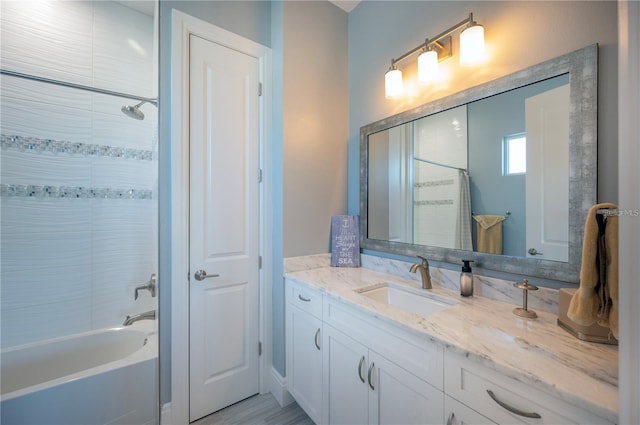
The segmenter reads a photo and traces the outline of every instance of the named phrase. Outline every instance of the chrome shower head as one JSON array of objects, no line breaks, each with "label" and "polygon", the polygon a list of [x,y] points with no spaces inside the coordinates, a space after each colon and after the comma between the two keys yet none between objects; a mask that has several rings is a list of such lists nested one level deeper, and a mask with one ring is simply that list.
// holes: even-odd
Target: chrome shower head
[{"label": "chrome shower head", "polygon": [[125,105],[121,107],[121,111],[126,115],[131,118],[133,118],[139,120],[143,120],[145,116],[143,112],[138,108],[145,103],[147,101],[143,101],[134,106],[126,105]]}]

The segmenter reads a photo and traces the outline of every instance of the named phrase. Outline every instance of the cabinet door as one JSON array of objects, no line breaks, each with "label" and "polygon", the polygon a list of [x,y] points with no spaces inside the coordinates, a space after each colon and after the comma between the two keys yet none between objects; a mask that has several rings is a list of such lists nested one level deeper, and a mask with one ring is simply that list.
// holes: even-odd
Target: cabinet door
[{"label": "cabinet door", "polygon": [[495,422],[493,422],[487,418],[447,395],[445,395],[445,415],[447,419],[446,425],[495,425]]},{"label": "cabinet door", "polygon": [[429,384],[392,362],[373,351],[369,351],[369,364],[367,376],[367,384],[369,388],[369,424],[443,424],[443,393]]},{"label": "cabinet door", "polygon": [[325,406],[325,422],[335,425],[342,424],[366,424],[368,420],[368,386],[366,381],[367,367],[367,351],[366,347],[328,325],[325,324],[323,344],[323,365],[327,398]]},{"label": "cabinet door", "polygon": [[288,390],[297,402],[315,423],[320,423],[322,408],[322,354],[321,350],[322,336],[322,321],[308,313],[288,303],[287,308],[287,382]]}]

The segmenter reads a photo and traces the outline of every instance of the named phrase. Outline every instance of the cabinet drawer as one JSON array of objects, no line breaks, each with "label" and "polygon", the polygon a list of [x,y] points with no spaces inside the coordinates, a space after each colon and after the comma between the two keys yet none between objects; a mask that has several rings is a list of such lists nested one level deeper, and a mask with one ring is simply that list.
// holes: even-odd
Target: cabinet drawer
[{"label": "cabinet drawer", "polygon": [[288,279],[285,280],[286,294],[286,301],[311,314],[318,318],[322,319],[322,294],[318,291],[301,284],[299,284]]},{"label": "cabinet drawer", "polygon": [[458,355],[447,352],[444,359],[445,367],[445,392],[454,398],[493,421],[502,424],[551,424],[555,425],[566,424],[609,424],[606,420],[568,403],[559,400],[551,395],[530,387],[524,383],[509,378]]},{"label": "cabinet drawer", "polygon": [[495,422],[492,421],[476,412],[458,401],[447,395],[445,398],[445,411],[446,425],[495,425]]}]

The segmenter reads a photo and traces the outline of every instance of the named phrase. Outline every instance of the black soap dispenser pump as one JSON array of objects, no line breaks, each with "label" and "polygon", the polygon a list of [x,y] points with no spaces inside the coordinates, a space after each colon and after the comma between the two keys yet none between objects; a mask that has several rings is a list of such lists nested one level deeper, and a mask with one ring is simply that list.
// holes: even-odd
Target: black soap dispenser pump
[{"label": "black soap dispenser pump", "polygon": [[461,296],[466,297],[473,296],[473,277],[472,270],[469,263],[474,262],[473,260],[461,260],[464,264],[461,271],[460,276],[460,292]]}]

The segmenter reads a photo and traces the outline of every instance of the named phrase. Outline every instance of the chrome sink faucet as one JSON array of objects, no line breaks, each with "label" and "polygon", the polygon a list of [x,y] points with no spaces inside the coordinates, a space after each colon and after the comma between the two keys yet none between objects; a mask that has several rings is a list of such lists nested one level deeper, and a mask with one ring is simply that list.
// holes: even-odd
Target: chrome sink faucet
[{"label": "chrome sink faucet", "polygon": [[127,315],[125,321],[123,322],[123,326],[128,326],[134,323],[135,322],[142,320],[155,320],[156,316],[156,312],[155,310],[151,310],[146,312],[139,314],[131,316]]},{"label": "chrome sink faucet", "polygon": [[411,266],[410,272],[415,273],[418,269],[421,275],[422,287],[424,289],[432,289],[432,285],[431,278],[429,270],[429,263],[426,258],[421,256],[416,257],[422,260],[421,264],[416,263]]}]

